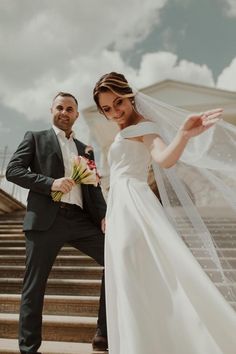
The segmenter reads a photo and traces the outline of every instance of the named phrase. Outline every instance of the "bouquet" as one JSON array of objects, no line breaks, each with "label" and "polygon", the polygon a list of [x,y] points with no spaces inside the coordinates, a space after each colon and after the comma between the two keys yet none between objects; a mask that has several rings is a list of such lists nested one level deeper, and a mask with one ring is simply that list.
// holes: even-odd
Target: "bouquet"
[{"label": "bouquet", "polygon": [[[96,165],[94,161],[81,156],[76,156],[73,158],[72,167],[72,173],[70,177],[74,180],[76,184],[91,184],[95,186],[97,186],[100,180],[100,177],[97,171]],[[56,202],[60,201],[63,194],[61,191],[54,191],[52,192],[51,193],[52,199]]]}]

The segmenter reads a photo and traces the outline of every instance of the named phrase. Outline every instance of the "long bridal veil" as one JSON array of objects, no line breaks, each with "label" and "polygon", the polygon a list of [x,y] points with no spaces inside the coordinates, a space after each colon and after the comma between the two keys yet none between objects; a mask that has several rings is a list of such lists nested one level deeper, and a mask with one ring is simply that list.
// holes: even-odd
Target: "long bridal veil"
[{"label": "long bridal veil", "polygon": [[[161,169],[153,162],[153,169],[162,203],[168,217],[183,238],[184,229],[183,224],[188,225],[187,231],[193,241],[197,243],[200,250],[209,260],[212,269],[218,273],[219,282],[228,290],[222,294],[230,301],[236,301],[236,294],[235,281],[232,270],[232,265],[217,242],[218,228],[210,228],[206,217],[210,213],[217,219],[223,209],[225,215],[236,219],[236,127],[228,123],[221,121],[198,137],[191,139],[177,164],[169,169]],[[172,141],[179,128],[190,112],[172,106],[137,91],[135,95],[135,105],[138,112],[151,121],[157,124],[160,135],[167,144]]]}]

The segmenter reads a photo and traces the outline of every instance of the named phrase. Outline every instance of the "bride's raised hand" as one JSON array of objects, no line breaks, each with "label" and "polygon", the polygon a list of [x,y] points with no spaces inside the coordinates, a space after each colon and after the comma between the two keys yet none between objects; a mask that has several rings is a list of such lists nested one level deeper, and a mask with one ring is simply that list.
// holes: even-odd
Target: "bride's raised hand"
[{"label": "bride's raised hand", "polygon": [[223,110],[222,108],[216,108],[218,109],[214,109],[197,114],[193,114],[189,116],[188,117],[181,127],[180,130],[187,138],[191,138],[192,137],[197,136],[204,132],[211,127],[221,119],[221,117]]}]

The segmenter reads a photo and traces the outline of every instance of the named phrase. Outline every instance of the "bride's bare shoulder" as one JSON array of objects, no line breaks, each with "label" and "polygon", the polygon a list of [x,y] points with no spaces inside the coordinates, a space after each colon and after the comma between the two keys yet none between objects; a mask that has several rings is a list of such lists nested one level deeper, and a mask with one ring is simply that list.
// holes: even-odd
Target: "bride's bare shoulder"
[{"label": "bride's bare shoulder", "polygon": [[151,121],[143,117],[142,117],[139,122],[140,123],[146,122],[150,122],[151,124]]},{"label": "bride's bare shoulder", "polygon": [[143,142],[143,140],[144,136],[149,135],[150,135],[153,140],[158,134],[157,133],[156,127],[154,127],[155,124],[151,121],[147,119],[143,118],[144,119],[140,119],[139,122],[126,128],[124,133],[123,131],[122,135],[126,138],[132,140]]}]

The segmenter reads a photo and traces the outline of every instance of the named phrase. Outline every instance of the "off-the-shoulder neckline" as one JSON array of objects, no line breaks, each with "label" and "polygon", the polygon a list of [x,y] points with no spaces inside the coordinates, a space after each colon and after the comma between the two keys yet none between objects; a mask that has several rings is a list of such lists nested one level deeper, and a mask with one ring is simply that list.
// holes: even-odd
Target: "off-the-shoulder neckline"
[{"label": "off-the-shoulder neckline", "polygon": [[149,123],[147,124],[152,123],[150,124],[155,124],[154,122],[150,121],[143,121],[139,122],[140,123],[130,125],[119,131],[120,133],[128,129],[130,129],[138,126],[144,124],[145,124]]}]

